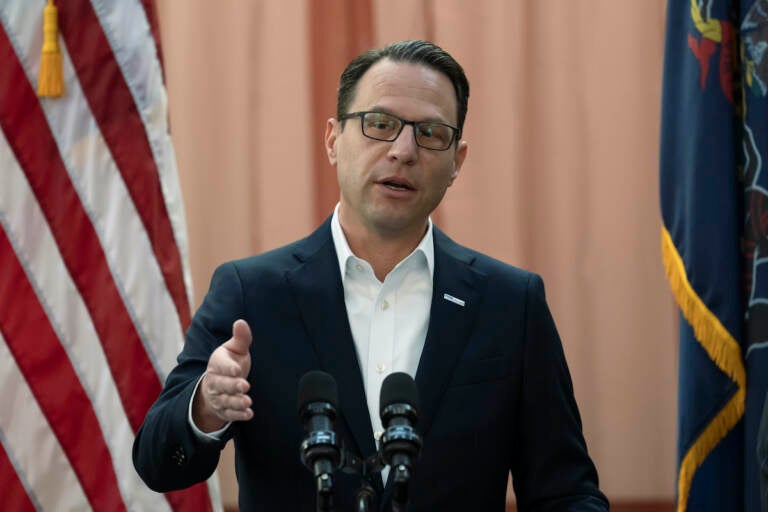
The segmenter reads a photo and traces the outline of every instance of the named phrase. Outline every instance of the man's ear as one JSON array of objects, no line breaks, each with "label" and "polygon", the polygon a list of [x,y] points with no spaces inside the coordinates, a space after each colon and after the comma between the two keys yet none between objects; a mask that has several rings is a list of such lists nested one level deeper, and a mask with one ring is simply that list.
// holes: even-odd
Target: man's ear
[{"label": "man's ear", "polygon": [[448,186],[452,185],[454,181],[458,175],[460,171],[464,161],[467,155],[468,148],[468,144],[466,140],[461,140],[457,143],[457,147],[454,154],[453,163],[454,168],[451,174],[450,179]]},{"label": "man's ear", "polygon": [[337,147],[336,147],[338,139],[340,127],[340,123],[334,118],[328,118],[326,125],[326,130],[324,138],[324,143],[328,158],[331,165],[335,165],[337,160]]}]

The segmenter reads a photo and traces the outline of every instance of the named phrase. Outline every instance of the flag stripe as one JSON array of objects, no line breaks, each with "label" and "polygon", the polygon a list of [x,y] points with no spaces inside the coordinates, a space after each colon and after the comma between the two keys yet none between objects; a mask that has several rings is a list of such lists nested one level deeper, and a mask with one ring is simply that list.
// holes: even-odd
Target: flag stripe
[{"label": "flag stripe", "polygon": [[134,432],[138,429],[146,412],[160,390],[160,383],[122,301],[105,260],[104,252],[66,172],[39,103],[4,32],[0,30],[0,66],[5,72],[0,78],[0,97],[14,97],[16,101],[0,103],[0,123],[8,141],[24,171],[51,228],[65,262],[89,310],[102,343],[130,423]]},{"label": "flag stripe", "polygon": [[3,498],[4,506],[8,510],[19,512],[34,512],[36,509],[17,474],[6,453],[0,444],[0,487],[3,491]]},{"label": "flag stripe", "polygon": [[164,67],[161,38],[159,23],[156,7],[154,0],[140,0],[144,9],[146,18],[149,24],[151,33],[155,44],[157,59],[158,59],[161,71]]},{"label": "flag stripe", "polygon": [[[73,62],[64,41],[60,40],[66,93],[62,98],[37,100],[33,92],[41,57],[43,1],[19,2],[0,0],[0,143],[0,223],[24,273],[37,307],[46,317],[60,352],[76,378],[97,422],[117,481],[116,491],[127,510],[202,510],[221,510],[216,476],[187,490],[162,495],[148,490],[132,468],[131,445],[135,430],[160,389],[160,382],[174,364],[183,339],[183,322],[188,323],[191,286],[183,206],[167,120],[167,101],[163,83],[157,21],[151,0],[91,0],[91,4],[58,2],[60,26],[66,42],[69,18],[81,33],[69,36],[100,45],[75,55],[90,60]],[[0,438],[12,469],[37,510],[84,510],[90,508],[79,477],[45,417],[51,413],[27,385],[27,381],[8,350],[10,342],[0,335],[0,355],[12,363],[9,403],[3,410],[19,410],[18,403],[25,403],[25,414],[0,417]],[[31,319],[25,300],[16,300],[8,315],[26,320]],[[106,139],[105,125],[113,129],[113,139],[136,139],[132,142]],[[112,93],[116,83],[122,95],[117,109]],[[88,77],[93,90],[82,90],[79,80]],[[0,283],[11,270],[0,266]],[[134,200],[139,195],[147,197],[143,203]],[[49,352],[32,340],[45,356]],[[162,260],[171,248],[171,259]],[[19,343],[31,343],[27,335]],[[84,68],[96,69],[88,76]],[[143,159],[143,168],[133,165]]]},{"label": "flag stripe", "polygon": [[[187,297],[190,303],[192,299],[192,288],[184,210],[168,123],[167,98],[163,82],[163,72],[157,49],[145,11],[138,0],[98,0],[97,13],[104,33],[112,47],[118,49],[113,55],[121,70],[126,82],[144,125],[150,148],[153,153],[168,214],[181,258]],[[130,47],[130,52],[123,50]]]},{"label": "flag stripe", "polygon": [[[0,414],[0,438],[9,460],[29,499],[37,510],[85,510],[89,508],[88,500],[68,459],[19,368],[4,338],[0,332],[0,384],[4,390],[12,390],[13,392],[0,393],[0,410],[7,411],[14,410],[13,414]],[[16,510],[9,506],[7,510]]]},{"label": "flag stripe", "polygon": [[[151,0],[142,0],[140,7],[134,1],[118,0],[100,0],[102,8],[98,9],[101,25],[113,48],[125,46],[126,41],[132,42],[134,53],[141,53],[144,59],[137,59],[122,52],[114,52],[115,59],[125,76],[141,75],[145,82],[138,88],[136,80],[126,81],[142,118],[156,162],[165,202],[178,249],[181,255],[188,299],[192,298],[191,275],[189,268],[184,212],[173,150],[169,133],[167,114],[167,101],[162,81],[163,77],[161,46],[155,6]],[[167,498],[175,510],[189,510],[193,508],[202,512],[212,510],[209,495],[219,496],[218,480],[214,478],[204,483],[197,484],[185,490],[166,493]],[[148,23],[152,38],[141,38],[134,32],[144,30]],[[121,13],[106,20],[104,12]],[[138,61],[143,63],[140,71],[134,63]],[[173,362],[161,367],[172,368]],[[215,510],[220,510],[220,504],[216,503]],[[161,349],[170,346],[166,342]],[[141,72],[146,67],[149,71]]]},{"label": "flag stripe", "polygon": [[[91,506],[106,510],[126,510],[119,491],[110,453],[106,445],[97,419],[85,392],[45,313],[27,279],[24,271],[16,256],[4,229],[0,229],[0,266],[4,271],[4,280],[0,285],[0,329],[13,356],[16,361],[76,473]],[[15,315],[11,306],[15,300],[25,304],[25,316]]]},{"label": "flag stripe", "polygon": [[[171,505],[174,511],[183,512],[189,511],[202,512],[210,512],[213,510],[211,500],[209,496],[209,484],[202,482],[180,491],[174,491],[165,493],[165,497]],[[220,505],[215,510],[221,510]]]},{"label": "flag stripe", "polygon": [[143,222],[163,274],[165,283],[173,299],[182,324],[186,328],[190,322],[190,308],[184,285],[181,258],[164,201],[157,167],[141,117],[103,30],[90,2],[86,0],[70,0],[59,14],[61,33],[66,43],[81,85],[88,99],[91,110],[110,149]]},{"label": "flag stripe", "polygon": [[[118,391],[110,373],[104,370],[108,365],[88,311],[68,273],[46,221],[23,173],[14,160],[9,146],[0,130],[0,162],[9,162],[4,167],[4,186],[0,188],[0,219],[32,286],[43,306],[87,394],[90,398],[114,461],[122,496],[130,496],[132,502],[126,499],[128,509],[169,510],[168,506],[143,484],[132,466],[131,444],[125,440],[132,439],[133,434],[123,409]],[[21,424],[34,425],[34,420],[17,419]],[[15,389],[10,385],[1,389]]]},{"label": "flag stripe", "polygon": [[[148,5],[144,8],[135,0],[100,0],[101,7],[97,10],[105,34],[113,48],[131,47],[131,52],[119,51],[114,54],[124,76],[132,79],[126,81],[143,121],[155,159],[167,210],[181,257],[187,296],[190,304],[193,296],[184,211],[175,157],[170,135],[166,92],[163,81],[163,71],[158,39],[152,37],[152,28],[146,14],[148,10],[154,12]],[[105,12],[118,12],[119,16],[105,16]]]},{"label": "flag stripe", "polygon": [[[153,283],[163,283],[163,277],[145,230],[104,139],[101,135],[77,80],[65,45],[61,44],[64,77],[67,84],[67,98],[40,103],[64,160],[64,164],[98,235],[114,279],[151,361],[162,383],[174,364],[183,341],[183,331],[172,298],[165,287]],[[40,53],[34,38],[18,32],[9,35],[30,79]],[[14,27],[19,24],[17,20],[40,15],[34,5],[27,4],[11,12],[0,6],[0,15],[7,26]],[[112,225],[120,229],[107,229]],[[103,219],[111,219],[107,225]]]}]

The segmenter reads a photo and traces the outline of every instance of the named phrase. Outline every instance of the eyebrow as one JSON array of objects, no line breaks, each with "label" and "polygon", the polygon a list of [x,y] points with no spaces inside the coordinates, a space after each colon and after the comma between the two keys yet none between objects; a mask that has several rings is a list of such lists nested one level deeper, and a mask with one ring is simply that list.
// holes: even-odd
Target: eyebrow
[{"label": "eyebrow", "polygon": [[[387,114],[403,119],[403,117],[396,113],[386,108],[376,106],[370,107],[367,111]],[[438,118],[426,118],[413,122],[424,123],[435,123],[447,125],[452,126],[448,121]],[[412,119],[408,121],[413,121]]]}]

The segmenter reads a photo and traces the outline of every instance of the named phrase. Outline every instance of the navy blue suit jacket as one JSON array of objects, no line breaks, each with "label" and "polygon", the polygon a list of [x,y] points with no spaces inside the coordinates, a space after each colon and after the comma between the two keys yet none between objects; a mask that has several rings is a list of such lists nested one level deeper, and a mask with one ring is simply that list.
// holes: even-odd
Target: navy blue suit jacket
[{"label": "navy blue suit jacket", "polygon": [[[273,251],[220,266],[214,274],[208,294],[193,319],[183,351],[158,400],[149,411],[134,443],[134,464],[145,482],[158,492],[184,488],[211,476],[225,441],[234,438],[241,511],[315,511],[313,478],[299,460],[299,446],[304,434],[295,409],[298,381],[307,371],[318,368],[333,375],[339,386],[339,416],[335,426],[347,449],[367,458],[376,451],[362,380],[346,312],[337,258],[328,221],[305,239]],[[410,511],[465,510],[504,511],[507,477],[511,470],[520,511],[607,510],[608,504],[598,487],[597,472],[587,453],[568,369],[558,334],[545,301],[543,284],[539,276],[510,266],[459,245],[434,228],[435,265],[434,286],[428,332],[415,379],[421,399],[417,429],[425,442],[410,485]],[[187,409],[195,386],[213,350],[231,336],[232,322],[244,318],[252,329],[250,389],[254,419],[233,424],[221,443],[203,443],[195,437],[187,422]],[[360,482],[356,476],[339,474],[336,486],[337,511],[352,510],[351,499]],[[392,491],[377,482],[381,510],[389,510]],[[465,301],[464,307],[443,298],[445,293]]]}]

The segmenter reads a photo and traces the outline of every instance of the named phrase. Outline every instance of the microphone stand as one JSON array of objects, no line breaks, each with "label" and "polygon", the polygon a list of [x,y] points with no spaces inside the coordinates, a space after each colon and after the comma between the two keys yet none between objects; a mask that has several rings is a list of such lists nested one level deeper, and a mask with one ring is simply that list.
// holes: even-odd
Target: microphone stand
[{"label": "microphone stand", "polygon": [[355,512],[369,512],[372,508],[375,495],[375,491],[371,485],[364,479],[360,489],[357,491],[355,499]]},{"label": "microphone stand", "polygon": [[355,512],[368,512],[373,509],[376,497],[376,493],[371,481],[371,478],[376,474],[380,473],[384,466],[380,453],[376,453],[364,460],[362,460],[350,452],[343,450],[342,472],[359,475],[361,479],[361,485],[355,495],[354,506]]},{"label": "microphone stand", "polygon": [[392,504],[392,512],[406,512],[408,499],[408,485],[410,478],[410,472],[407,466],[403,464],[400,464],[392,468],[393,487]]},{"label": "microphone stand", "polygon": [[333,512],[334,508],[333,503],[333,479],[329,473],[324,473],[317,477],[317,512]]}]

